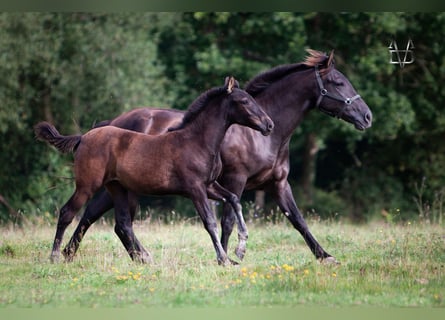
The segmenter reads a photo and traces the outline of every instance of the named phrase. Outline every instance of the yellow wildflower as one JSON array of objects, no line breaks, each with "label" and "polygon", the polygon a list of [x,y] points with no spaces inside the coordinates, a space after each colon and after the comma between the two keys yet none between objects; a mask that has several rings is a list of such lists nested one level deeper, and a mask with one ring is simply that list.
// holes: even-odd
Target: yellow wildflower
[{"label": "yellow wildflower", "polygon": [[283,264],[282,268],[286,271],[289,272],[294,270],[294,267],[287,264]]}]

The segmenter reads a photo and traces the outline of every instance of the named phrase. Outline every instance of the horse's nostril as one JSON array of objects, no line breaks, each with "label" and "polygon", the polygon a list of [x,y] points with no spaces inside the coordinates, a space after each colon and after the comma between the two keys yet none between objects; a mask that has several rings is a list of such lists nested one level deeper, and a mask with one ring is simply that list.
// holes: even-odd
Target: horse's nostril
[{"label": "horse's nostril", "polygon": [[365,115],[365,119],[366,123],[371,123],[372,121],[372,114],[369,112],[368,111]]}]

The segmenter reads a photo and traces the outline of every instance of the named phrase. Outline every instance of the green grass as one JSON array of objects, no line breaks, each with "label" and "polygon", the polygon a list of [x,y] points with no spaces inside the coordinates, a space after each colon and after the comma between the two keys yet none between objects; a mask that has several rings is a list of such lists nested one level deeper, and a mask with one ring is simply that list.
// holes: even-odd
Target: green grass
[{"label": "green grass", "polygon": [[[311,230],[323,246],[340,261],[342,265],[323,265],[316,261],[298,233],[286,222],[273,225],[249,225],[250,235],[246,257],[239,266],[222,267],[217,265],[214,251],[209,237],[201,225],[182,222],[171,225],[143,222],[135,223],[135,231],[141,241],[155,258],[151,265],[139,265],[132,262],[115,234],[111,225],[94,226],[87,234],[73,263],[51,264],[48,259],[55,229],[43,223],[23,228],[1,228],[0,251],[0,306],[27,307],[43,306],[58,307],[185,307],[230,307],[253,306],[264,307],[331,306],[432,307],[445,307],[445,230],[441,226],[416,223],[397,225],[378,223],[360,226],[347,224],[310,221]],[[235,234],[232,238],[230,256],[234,258],[233,250],[236,239]],[[68,229],[64,241],[68,240],[73,230],[73,226]]]}]

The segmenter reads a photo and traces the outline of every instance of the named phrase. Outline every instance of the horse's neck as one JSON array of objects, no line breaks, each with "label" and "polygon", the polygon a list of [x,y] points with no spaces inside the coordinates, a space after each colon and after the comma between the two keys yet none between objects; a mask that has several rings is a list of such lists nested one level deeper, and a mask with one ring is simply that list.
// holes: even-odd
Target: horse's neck
[{"label": "horse's neck", "polygon": [[211,155],[216,155],[219,151],[226,132],[231,124],[227,119],[227,116],[224,109],[213,106],[206,107],[193,121],[193,123],[189,123],[184,129],[187,136],[195,141],[197,145]]},{"label": "horse's neck", "polygon": [[[283,140],[289,139],[295,129],[301,122],[313,104],[314,91],[313,84],[316,84],[312,80],[310,71],[301,72],[301,76],[298,74],[294,74],[278,81],[282,83],[276,83],[272,85],[254,99],[262,106],[266,112],[276,125],[272,133],[274,137]],[[299,77],[298,81],[295,77]]]}]

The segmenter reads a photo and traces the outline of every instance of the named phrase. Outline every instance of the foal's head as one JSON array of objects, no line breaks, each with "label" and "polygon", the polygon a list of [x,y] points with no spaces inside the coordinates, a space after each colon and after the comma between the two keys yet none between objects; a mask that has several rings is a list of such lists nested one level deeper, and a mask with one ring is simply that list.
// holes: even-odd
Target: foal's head
[{"label": "foal's head", "polygon": [[211,101],[218,104],[216,108],[224,109],[226,120],[231,124],[237,124],[249,127],[259,131],[265,136],[270,134],[274,126],[273,122],[265,112],[247,92],[239,88],[239,82],[232,77],[226,77],[224,86],[213,88],[200,95],[189,107],[180,124],[174,127],[169,128],[168,131],[175,131],[183,128],[193,121],[205,108]]},{"label": "foal's head", "polygon": [[224,100],[224,103],[229,104],[228,111],[229,109],[229,120],[234,123],[250,127],[261,132],[265,136],[269,135],[272,132],[274,125],[273,121],[269,117],[251,96],[244,90],[240,89],[239,84],[233,77],[226,77],[224,87],[227,93],[227,99]]},{"label": "foal's head", "polygon": [[334,55],[332,50],[329,56],[318,51],[312,50],[308,50],[309,54],[304,64],[315,68],[315,74],[318,97],[316,103],[316,107],[327,114],[344,120],[353,124],[357,130],[363,130],[372,126],[372,114],[369,108],[362,98],[357,93],[347,78],[334,67]]}]

